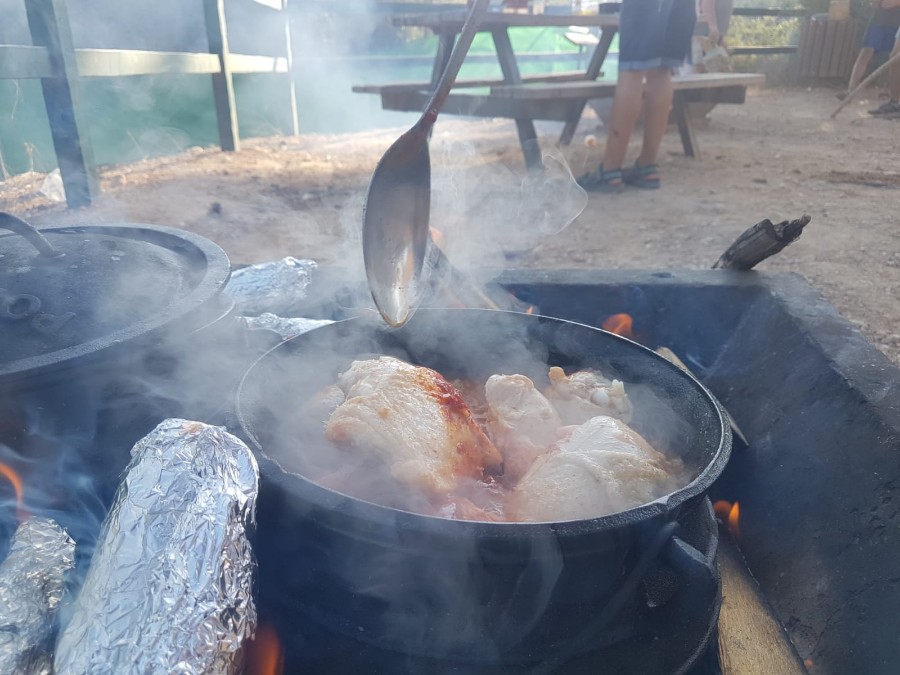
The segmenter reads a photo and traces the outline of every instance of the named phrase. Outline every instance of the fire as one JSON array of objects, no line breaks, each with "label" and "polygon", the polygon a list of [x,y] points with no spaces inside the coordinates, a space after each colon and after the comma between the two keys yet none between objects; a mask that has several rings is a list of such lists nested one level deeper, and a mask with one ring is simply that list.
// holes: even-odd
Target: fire
[{"label": "fire", "polygon": [[19,475],[8,465],[0,462],[0,475],[7,479],[12,486],[16,497],[17,509],[17,517],[20,522],[26,519],[28,515],[24,508],[24,490],[23,483]]},{"label": "fire", "polygon": [[527,309],[525,310],[525,314],[530,315],[534,314],[535,310],[535,306],[533,305],[529,305]]},{"label": "fire", "polygon": [[443,232],[436,227],[432,226],[429,229],[432,240],[439,248],[443,247],[444,240],[444,236]]},{"label": "fire", "polygon": [[611,315],[603,321],[602,326],[603,329],[616,334],[630,339],[633,338],[633,320],[630,314],[624,313]]},{"label": "fire", "polygon": [[250,675],[284,675],[284,659],[283,650],[276,631],[271,624],[264,623],[259,626],[253,639],[247,643],[247,664],[246,672]]},{"label": "fire", "polygon": [[740,535],[739,527],[740,511],[739,502],[732,503],[724,500],[719,500],[713,505],[714,511],[718,519],[725,523],[730,533],[736,537]]}]

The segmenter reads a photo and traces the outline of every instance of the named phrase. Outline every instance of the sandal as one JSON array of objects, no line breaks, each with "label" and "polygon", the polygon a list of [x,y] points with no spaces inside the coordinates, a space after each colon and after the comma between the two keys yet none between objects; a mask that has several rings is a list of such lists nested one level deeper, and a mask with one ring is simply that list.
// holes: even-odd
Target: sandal
[{"label": "sandal", "polygon": [[625,188],[625,184],[623,180],[623,173],[620,169],[604,171],[602,164],[595,171],[590,172],[580,177],[576,182],[585,190],[597,192],[614,194],[623,192]]},{"label": "sandal", "polygon": [[645,166],[639,166],[636,162],[632,168],[623,171],[623,180],[627,184],[644,189],[658,189],[662,186],[659,176],[659,168],[657,164],[652,164]]}]

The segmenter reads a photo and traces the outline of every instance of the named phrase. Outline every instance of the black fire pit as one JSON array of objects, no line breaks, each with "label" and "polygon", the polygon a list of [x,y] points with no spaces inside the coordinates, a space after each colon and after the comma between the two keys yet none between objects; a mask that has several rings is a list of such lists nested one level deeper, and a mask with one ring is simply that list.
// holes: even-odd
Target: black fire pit
[{"label": "black fire pit", "polygon": [[[712,497],[741,501],[740,545],[752,571],[814,675],[894,674],[900,659],[895,616],[900,603],[897,567],[900,551],[897,523],[900,477],[900,371],[873,347],[802,279],[789,275],[711,271],[522,271],[501,275],[501,283],[541,313],[597,326],[612,313],[628,312],[634,319],[635,339],[650,347],[667,346],[682,358],[729,411],[749,440],[749,447],[737,446],[728,469],[711,488]],[[319,269],[312,285],[317,291],[304,315],[314,318],[345,318],[368,302],[363,289],[347,287],[342,273]],[[323,637],[297,631],[297,619],[277,624],[290,658],[307,658],[312,648],[324,648]],[[58,393],[37,411],[42,425],[77,417],[80,402]],[[344,660],[355,664],[355,672],[398,672],[370,667],[369,656],[329,643]],[[217,390],[224,393],[235,384],[244,368],[220,369]],[[100,427],[82,422],[80,444],[88,448],[105,435]],[[132,436],[141,430],[127,429],[129,414],[111,420],[108,428]],[[28,433],[32,419],[22,417],[0,432]],[[273,618],[273,606],[282,599],[262,596],[262,617]],[[134,386],[132,402],[146,410],[145,392]],[[107,402],[118,402],[116,391],[106,391]],[[276,536],[290,538],[296,534],[285,529]],[[170,373],[177,362],[162,369]]]}]

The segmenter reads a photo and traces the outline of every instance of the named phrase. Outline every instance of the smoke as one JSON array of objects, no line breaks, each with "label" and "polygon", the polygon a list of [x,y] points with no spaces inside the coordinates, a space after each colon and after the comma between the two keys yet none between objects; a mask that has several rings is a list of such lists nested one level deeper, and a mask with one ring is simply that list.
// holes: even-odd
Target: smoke
[{"label": "smoke", "polygon": [[503,268],[508,260],[531,250],[548,237],[558,233],[575,220],[587,205],[587,193],[576,183],[565,158],[558,150],[548,151],[543,158],[545,167],[528,171],[508,166],[488,156],[480,156],[471,144],[460,141],[447,134],[438,134],[432,143],[432,157],[436,158],[432,183],[432,225],[442,232],[442,246],[450,259],[459,267],[474,274],[478,270]]}]

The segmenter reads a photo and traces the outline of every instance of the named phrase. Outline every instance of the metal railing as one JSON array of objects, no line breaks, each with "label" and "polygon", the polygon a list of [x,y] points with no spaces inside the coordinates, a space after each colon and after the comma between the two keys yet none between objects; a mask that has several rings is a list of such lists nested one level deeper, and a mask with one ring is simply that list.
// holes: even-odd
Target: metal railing
[{"label": "metal railing", "polygon": [[99,192],[96,166],[88,137],[82,107],[80,77],[125,77],[141,75],[180,74],[210,75],[212,80],[220,147],[225,151],[238,150],[240,142],[233,76],[254,73],[285,73],[289,92],[292,132],[298,134],[298,121],[292,71],[292,54],[286,0],[252,0],[259,6],[283,13],[285,29],[284,55],[280,57],[235,54],[230,51],[225,16],[225,0],[202,0],[209,51],[205,53],[104,49],[78,49],[74,47],[65,0],[24,0],[33,46],[0,45],[0,79],[40,79],[53,143],[68,205],[72,207],[89,205]]}]

